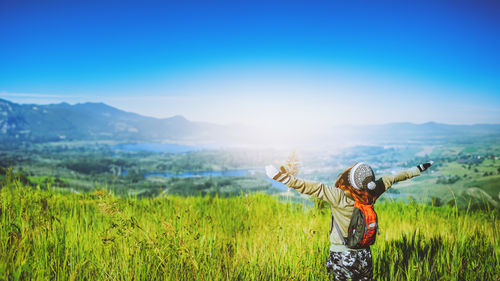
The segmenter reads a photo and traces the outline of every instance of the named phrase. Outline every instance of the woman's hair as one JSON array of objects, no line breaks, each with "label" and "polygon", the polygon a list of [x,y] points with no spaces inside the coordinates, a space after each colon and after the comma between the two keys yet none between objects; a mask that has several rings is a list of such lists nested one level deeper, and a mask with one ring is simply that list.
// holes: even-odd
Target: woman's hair
[{"label": "woman's hair", "polygon": [[354,200],[362,204],[369,205],[373,205],[378,197],[376,191],[372,190],[360,190],[353,188],[349,182],[349,172],[357,163],[350,167],[345,171],[338,176],[335,185],[335,187],[339,188],[345,191],[350,193]]},{"label": "woman's hair", "polygon": [[350,167],[346,170],[338,175],[337,178],[335,185],[338,188],[342,188],[343,185],[344,187],[349,185],[349,181],[348,178],[350,169],[353,167],[358,163],[356,163]]}]

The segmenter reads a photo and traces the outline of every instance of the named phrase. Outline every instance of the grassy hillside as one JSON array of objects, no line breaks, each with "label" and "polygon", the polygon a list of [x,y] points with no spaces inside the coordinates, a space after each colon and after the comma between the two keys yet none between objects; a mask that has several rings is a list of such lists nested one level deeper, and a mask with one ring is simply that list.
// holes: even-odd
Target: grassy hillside
[{"label": "grassy hillside", "polygon": [[[6,183],[0,191],[0,280],[229,280],[325,280],[327,276],[324,265],[327,257],[329,244],[327,236],[329,221],[329,211],[307,208],[302,205],[282,203],[269,195],[259,194],[229,198],[168,196],[155,198],[119,198],[103,190],[85,194],[63,194],[48,190],[40,190],[12,181]],[[498,240],[500,221],[496,212],[460,212],[448,206],[432,207],[426,205],[385,202],[375,206],[380,218],[381,234],[372,249],[374,257],[374,273],[378,280],[500,280],[500,252]]]}]

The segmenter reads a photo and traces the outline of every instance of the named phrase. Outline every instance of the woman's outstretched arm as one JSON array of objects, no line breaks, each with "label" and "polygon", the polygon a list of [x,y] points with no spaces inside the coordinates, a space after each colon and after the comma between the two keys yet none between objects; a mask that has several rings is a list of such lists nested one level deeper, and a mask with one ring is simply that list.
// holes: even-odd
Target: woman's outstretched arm
[{"label": "woman's outstretched arm", "polygon": [[307,195],[311,195],[326,201],[334,205],[338,205],[339,200],[343,194],[343,190],[329,186],[324,184],[320,182],[312,181],[307,181],[293,176],[289,174],[283,166],[278,171],[274,166],[266,166],[266,173],[269,177],[273,179],[281,182],[287,186]]},{"label": "woman's outstretched arm", "polygon": [[376,188],[375,192],[381,194],[390,188],[394,184],[398,182],[406,180],[412,178],[416,176],[420,176],[423,171],[430,167],[433,163],[433,161],[429,161],[431,162],[424,163],[417,166],[404,171],[398,173],[394,175],[386,175],[382,177],[376,181]]}]

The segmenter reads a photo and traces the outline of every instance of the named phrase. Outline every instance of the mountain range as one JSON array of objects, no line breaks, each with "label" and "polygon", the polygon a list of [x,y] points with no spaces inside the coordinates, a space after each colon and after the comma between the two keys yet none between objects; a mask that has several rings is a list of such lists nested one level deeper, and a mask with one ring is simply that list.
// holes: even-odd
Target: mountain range
[{"label": "mountain range", "polygon": [[218,125],[200,122],[191,122],[181,116],[174,116],[169,118],[161,119],[143,116],[134,113],[126,112],[102,103],[87,103],[71,105],[66,103],[44,105],[28,104],[17,104],[0,98],[0,141],[14,140],[19,141],[41,142],[67,140],[95,140],[140,141],[196,141],[204,139],[209,140],[214,136],[224,136],[228,129]]},{"label": "mountain range", "polygon": [[[0,142],[43,142],[67,140],[111,140],[125,142],[166,142],[189,143],[208,143],[213,142],[240,143],[248,139],[248,130],[255,130],[251,135],[260,135],[257,129],[190,121],[180,115],[162,119],[144,116],[134,113],[126,112],[102,103],[81,103],[73,105],[65,103],[43,105],[31,104],[18,104],[0,98]],[[500,124],[454,125],[442,124],[430,122],[422,124],[404,123],[393,123],[381,125],[359,126],[347,126],[332,128],[325,128],[324,132],[341,132],[344,139],[370,139],[374,141],[406,141],[427,139],[438,140],[452,137],[479,138],[500,136]],[[328,138],[328,133],[322,133],[323,137]]]}]

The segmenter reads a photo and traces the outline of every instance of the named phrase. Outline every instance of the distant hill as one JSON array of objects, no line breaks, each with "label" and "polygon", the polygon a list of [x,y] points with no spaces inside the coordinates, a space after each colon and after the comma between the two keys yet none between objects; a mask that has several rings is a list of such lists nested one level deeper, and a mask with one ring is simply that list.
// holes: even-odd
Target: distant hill
[{"label": "distant hill", "polygon": [[108,140],[131,141],[188,141],[215,140],[226,136],[227,128],[213,124],[198,122],[192,122],[180,116],[162,119],[142,116],[134,113],[126,112],[102,103],[87,103],[72,105],[65,103],[45,105],[28,104],[24,105],[15,103],[0,99],[0,141],[21,141],[38,142],[68,140]]},{"label": "distant hill", "polygon": [[442,143],[446,142],[459,143],[467,143],[479,141],[478,137],[484,140],[493,138],[498,139],[500,136],[500,124],[489,124],[457,125],[443,124],[432,122],[422,124],[404,123],[392,123],[380,125],[359,126],[347,127],[345,126],[337,128],[334,130],[342,132],[342,136],[352,140],[356,140],[360,141],[364,140],[369,143],[414,142],[419,142]]},{"label": "distant hill", "polygon": [[[225,126],[202,122],[192,122],[181,116],[176,116],[162,119],[142,116],[138,114],[123,111],[102,103],[87,103],[71,105],[66,103],[44,105],[28,104],[18,104],[0,98],[0,142],[42,142],[68,140],[113,140],[125,142],[189,142],[193,143],[212,142],[239,143],[250,142],[266,143],[266,135],[255,129],[247,127]],[[382,125],[360,126],[347,126],[332,128],[327,128],[321,133],[321,137],[311,136],[311,139],[320,139],[326,143],[335,139],[354,140],[360,142],[372,143],[381,142],[436,141],[450,141],[452,138],[454,142],[476,140],[480,138],[498,138],[500,134],[500,124],[458,125],[449,125],[430,122],[423,124],[401,123],[393,123]],[[249,135],[254,139],[249,141]]]}]

